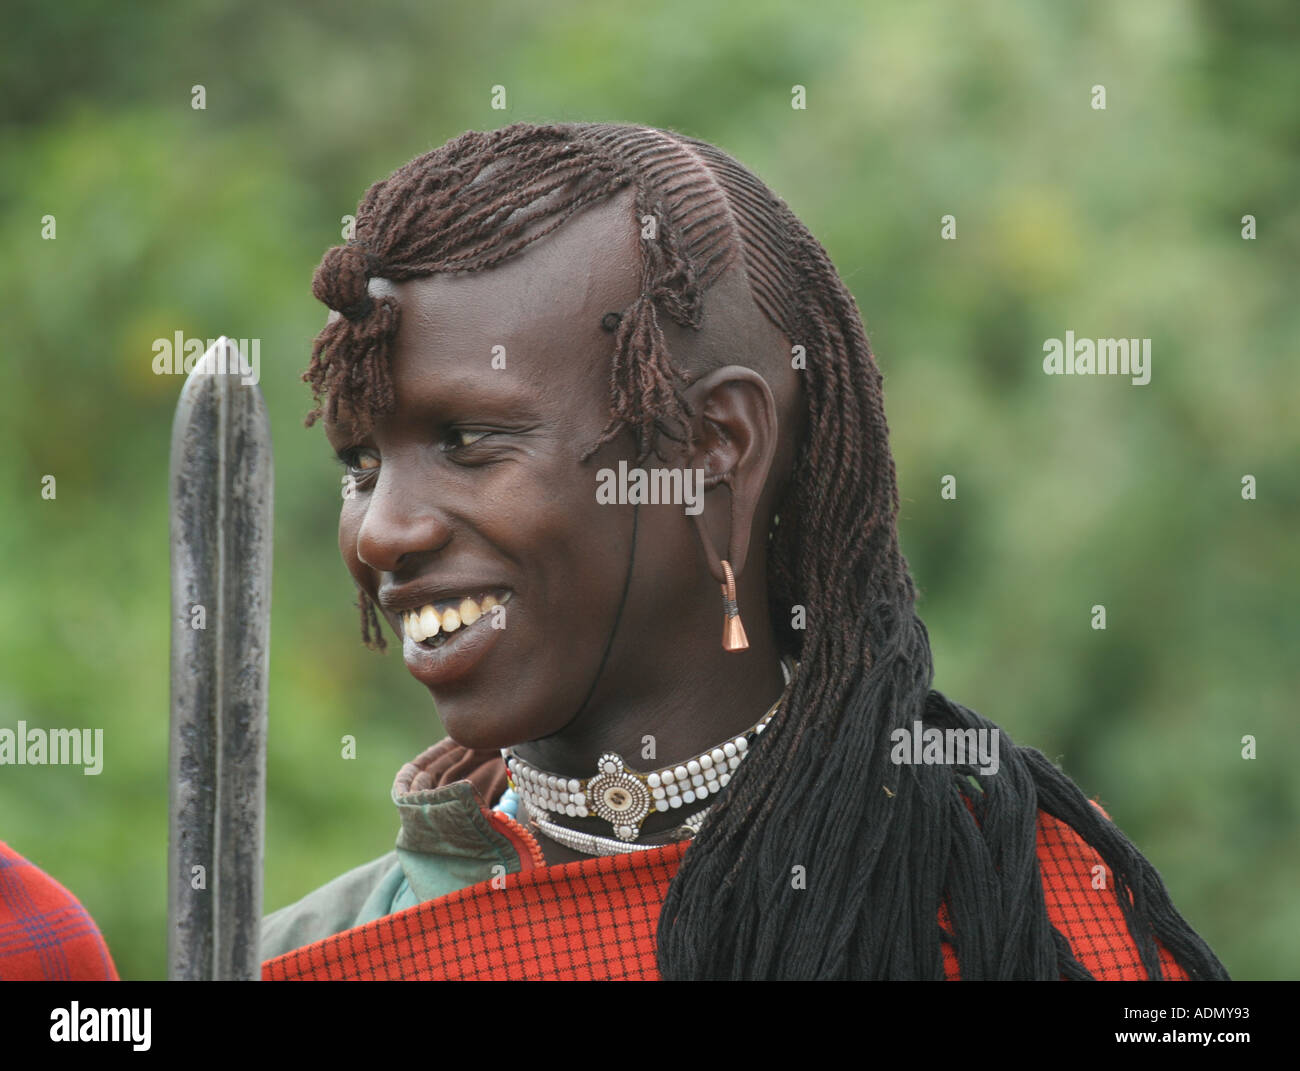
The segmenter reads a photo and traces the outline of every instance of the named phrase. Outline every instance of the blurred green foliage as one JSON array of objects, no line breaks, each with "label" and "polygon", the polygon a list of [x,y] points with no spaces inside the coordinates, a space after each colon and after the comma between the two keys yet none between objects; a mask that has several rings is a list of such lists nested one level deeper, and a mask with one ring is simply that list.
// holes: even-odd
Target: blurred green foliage
[{"label": "blurred green foliage", "polygon": [[[18,454],[0,478],[0,722],[105,728],[105,770],[0,766],[0,836],[72,888],[102,926],[124,978],[164,975],[168,669],[167,469],[170,422],[181,378],[151,374],[152,340],[173,335],[258,338],[277,457],[266,908],[274,909],[390,847],[396,824],[387,793],[398,766],[442,733],[427,695],[395,658],[364,652],[335,536],[339,476],[320,431],[301,427],[309,396],[299,377],[324,310],[310,296],[311,271],[370,182],[457,133],[521,120],[607,119],[670,127],[725,147],[765,179],[823,241],[859,301],[882,368],[903,497],[902,530],[936,652],[937,686],[1047,753],[1104,805],[1161,871],[1176,903],[1238,978],[1295,977],[1300,950],[1300,782],[1295,775],[1298,509],[1300,89],[1295,6],[1282,3],[907,4],[663,3],[655,5],[503,2],[264,5],[242,0],[159,6],[11,1],[0,57],[0,226],[5,380],[0,417]],[[1071,329],[1087,337],[1152,337],[1152,382],[1043,376],[1041,342]],[[942,214],[957,216],[958,240],[939,240]],[[507,87],[508,111],[489,108],[493,85]],[[940,478],[955,473],[959,497],[941,500]],[[1088,627],[1095,603],[1107,606],[1107,630]],[[356,760],[339,758],[344,733],[358,739]],[[790,108],[792,85],[807,87],[807,110]],[[40,498],[42,475],[57,476],[57,499]],[[1256,502],[1239,494],[1245,473],[1258,478]],[[41,240],[43,215],[57,217],[57,240]],[[1244,214],[1257,216],[1258,239],[1240,237]],[[1106,86],[1107,109],[1090,108],[1092,85]],[[1258,758],[1240,757],[1245,734],[1257,738]],[[206,87],[206,109],[191,109],[193,85]]]}]

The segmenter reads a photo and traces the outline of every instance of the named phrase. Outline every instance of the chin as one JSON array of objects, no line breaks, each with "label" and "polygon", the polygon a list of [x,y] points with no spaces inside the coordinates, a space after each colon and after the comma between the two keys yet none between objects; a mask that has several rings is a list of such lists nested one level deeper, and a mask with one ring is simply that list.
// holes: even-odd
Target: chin
[{"label": "chin", "polygon": [[461,746],[473,749],[489,749],[498,750],[524,743],[530,738],[525,731],[516,725],[503,724],[477,716],[472,710],[460,709],[461,704],[455,702],[439,704],[435,701],[437,712],[448,736]]},{"label": "chin", "polygon": [[514,747],[545,738],[560,731],[565,726],[548,724],[537,718],[513,717],[508,720],[483,716],[484,705],[491,709],[498,704],[483,704],[481,700],[458,699],[454,700],[445,699],[439,704],[435,696],[435,707],[448,737],[464,747],[475,749],[500,749]]}]

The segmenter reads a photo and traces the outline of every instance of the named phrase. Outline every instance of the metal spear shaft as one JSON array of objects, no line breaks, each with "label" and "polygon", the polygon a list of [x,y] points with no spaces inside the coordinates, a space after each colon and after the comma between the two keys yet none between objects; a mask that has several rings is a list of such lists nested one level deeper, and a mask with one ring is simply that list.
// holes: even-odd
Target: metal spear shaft
[{"label": "metal spear shaft", "polygon": [[171,698],[169,822],[168,977],[173,980],[237,980],[260,978],[259,935],[262,895],[273,483],[273,464],[268,417],[260,391],[241,362],[239,348],[223,336],[207,352],[182,387],[173,426],[170,468],[171,610]]}]

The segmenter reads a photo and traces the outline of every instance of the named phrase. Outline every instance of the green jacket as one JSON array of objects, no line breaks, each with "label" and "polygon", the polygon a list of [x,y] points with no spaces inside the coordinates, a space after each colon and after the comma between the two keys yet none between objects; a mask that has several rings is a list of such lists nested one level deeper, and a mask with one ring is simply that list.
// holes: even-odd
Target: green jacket
[{"label": "green jacket", "polygon": [[260,948],[263,961],[371,921],[501,875],[522,871],[526,855],[536,858],[536,846],[527,844],[521,827],[491,816],[474,786],[465,779],[438,788],[410,789],[434,749],[430,749],[400,771],[391,795],[401,818],[396,850],[348,872],[262,920]]}]

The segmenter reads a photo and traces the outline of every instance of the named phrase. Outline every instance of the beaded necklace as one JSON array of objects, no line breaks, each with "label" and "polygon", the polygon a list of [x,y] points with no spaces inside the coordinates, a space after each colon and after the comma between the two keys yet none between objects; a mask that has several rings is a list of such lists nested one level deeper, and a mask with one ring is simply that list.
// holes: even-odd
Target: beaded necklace
[{"label": "beaded necklace", "polygon": [[[569,778],[545,773],[503,748],[510,788],[526,806],[530,822],[551,839],[584,854],[604,855],[651,849],[662,845],[633,843],[639,836],[642,823],[650,813],[679,809],[721,792],[757,737],[763,732],[789,692],[794,673],[783,658],[781,665],[786,689],[751,729],[684,762],[646,773],[629,769],[618,752],[605,752],[597,761],[597,774],[588,778]],[[609,823],[617,840],[569,829],[552,821],[553,814],[579,818],[597,817]],[[685,818],[681,826],[670,832],[680,839],[693,837],[710,809],[706,807]]]}]

